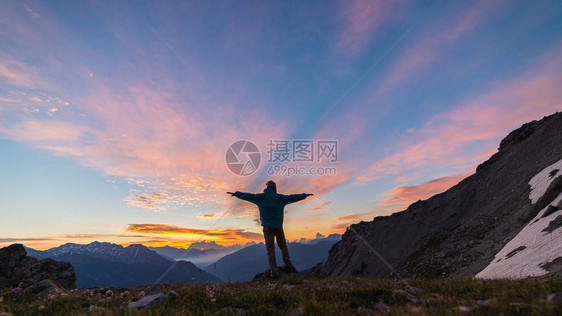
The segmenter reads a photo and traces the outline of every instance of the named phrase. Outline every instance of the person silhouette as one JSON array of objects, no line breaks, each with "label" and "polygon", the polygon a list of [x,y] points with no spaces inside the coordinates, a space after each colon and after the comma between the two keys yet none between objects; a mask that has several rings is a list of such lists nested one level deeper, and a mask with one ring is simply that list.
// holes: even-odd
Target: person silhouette
[{"label": "person silhouette", "polygon": [[263,232],[269,264],[270,277],[275,278],[279,276],[279,268],[276,262],[275,247],[274,240],[277,239],[277,244],[281,251],[284,265],[280,268],[286,272],[298,273],[291,261],[283,229],[284,207],[288,204],[302,200],[314,194],[306,194],[308,193],[285,195],[277,193],[276,183],[270,180],[266,183],[266,187],[263,192],[258,194],[248,193],[238,191],[234,192],[226,192],[230,195],[257,205],[259,210],[260,216],[261,226],[263,226]]}]

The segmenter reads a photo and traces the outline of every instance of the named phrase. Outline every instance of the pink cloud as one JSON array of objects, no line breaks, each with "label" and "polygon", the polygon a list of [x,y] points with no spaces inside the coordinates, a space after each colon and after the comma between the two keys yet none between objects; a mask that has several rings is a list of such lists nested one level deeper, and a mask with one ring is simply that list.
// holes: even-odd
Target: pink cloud
[{"label": "pink cloud", "polygon": [[447,14],[436,23],[433,24],[439,27],[432,28],[428,34],[419,38],[417,42],[401,56],[391,69],[389,73],[385,78],[377,91],[386,91],[425,69],[432,63],[436,61],[439,53],[461,38],[464,34],[474,30],[477,26],[485,21],[495,14],[502,12],[508,7],[508,3],[501,3],[490,1],[479,1],[462,11],[457,15],[452,16]]},{"label": "pink cloud", "polygon": [[39,18],[40,16],[40,14],[39,13],[35,11],[26,4],[23,4],[24,8],[25,8],[26,12],[35,18]]},{"label": "pink cloud", "polygon": [[8,138],[15,140],[28,142],[38,146],[49,146],[55,144],[65,144],[69,146],[76,144],[88,134],[93,132],[90,128],[85,126],[81,126],[68,122],[57,120],[43,120],[32,117],[8,127],[0,125],[0,133],[2,133]]},{"label": "pink cloud", "polygon": [[401,11],[404,7],[405,3],[401,1],[367,0],[343,1],[341,10],[343,15],[342,24],[342,28],[339,35],[338,44],[340,50],[355,54],[368,45],[375,35],[382,24],[389,19],[397,15],[397,12]]},{"label": "pink cloud", "polygon": [[[203,94],[194,93],[189,100],[169,91],[180,90],[176,85],[152,85],[133,83],[122,89],[109,87],[101,81],[93,88],[91,93],[79,98],[72,110],[57,112],[57,120],[52,116],[41,117],[30,111],[21,112],[21,108],[28,102],[26,97],[15,99],[15,103],[4,109],[3,114],[11,116],[11,120],[3,120],[0,125],[0,132],[4,137],[28,143],[60,156],[72,157],[81,164],[101,171],[106,175],[126,179],[139,186],[142,192],[135,192],[125,201],[131,205],[156,210],[172,208],[184,205],[204,206],[215,208],[223,208],[223,201],[230,205],[223,193],[229,189],[246,186],[250,179],[237,177],[228,170],[224,162],[224,153],[230,143],[241,138],[248,138],[259,144],[266,144],[269,137],[282,138],[287,134],[285,125],[276,123],[265,113],[257,111],[245,118],[252,123],[248,129],[241,125],[235,115],[227,108]],[[152,198],[152,192],[162,192],[166,198]],[[53,107],[46,103],[45,112]],[[242,215],[248,212],[238,213],[234,210],[233,215]]]},{"label": "pink cloud", "polygon": [[[250,139],[262,147],[271,138],[286,138],[291,127],[287,121],[276,118],[259,104],[249,106],[251,113],[241,113],[250,126],[246,129],[233,112],[197,81],[189,80],[179,83],[173,73],[168,76],[161,57],[150,56],[151,64],[144,59],[146,43],[140,44],[122,29],[121,20],[112,16],[102,17],[108,28],[127,48],[142,56],[133,62],[118,65],[114,77],[106,79],[101,71],[92,77],[89,69],[93,66],[82,64],[88,57],[101,58],[96,53],[86,48],[76,34],[61,26],[47,8],[41,9],[41,19],[31,19],[21,6],[1,13],[1,25],[15,25],[10,34],[14,38],[27,58],[42,65],[39,70],[7,56],[3,76],[0,72],[0,79],[9,78],[20,85],[33,83],[37,100],[45,100],[39,89],[57,90],[62,87],[56,83],[71,81],[84,88],[72,92],[74,99],[65,91],[64,97],[72,100],[72,110],[56,105],[57,112],[51,112],[52,117],[37,116],[55,107],[41,107],[44,102],[31,102],[22,96],[10,100],[9,107],[1,104],[0,132],[4,137],[28,143],[56,155],[70,157],[85,166],[98,170],[105,175],[125,179],[139,188],[124,199],[127,203],[153,210],[193,205],[202,206],[218,214],[232,206],[233,200],[225,197],[224,191],[238,189],[244,190],[254,179],[233,176],[224,165],[224,153],[230,143],[239,139]],[[341,183],[341,175],[327,181],[316,181],[312,187],[308,176],[290,183],[294,191],[287,184],[285,192],[308,192],[318,189],[324,192]],[[64,38],[80,47],[82,55],[68,56],[66,50],[58,47],[46,39]],[[253,217],[256,213],[252,207],[238,206],[231,210],[231,216]],[[166,193],[166,201],[148,199],[154,191]],[[37,56],[46,47],[54,53]],[[248,91],[247,87],[230,87],[234,91]],[[227,85],[238,85],[235,80],[228,80]],[[193,64],[203,74],[204,69]],[[29,109],[20,114],[22,108]]]},{"label": "pink cloud", "polygon": [[324,209],[324,207],[325,207],[332,203],[330,202],[324,202],[320,200],[316,200],[314,204],[316,204],[316,206],[310,207],[305,210],[306,211],[316,211]]},{"label": "pink cloud", "polygon": [[434,195],[445,191],[468,176],[470,174],[463,174],[461,175],[456,175],[443,177],[422,183],[417,185],[405,186],[400,186],[395,188],[384,194],[385,198],[381,204],[384,206],[405,206],[417,201],[426,199]]},{"label": "pink cloud", "polygon": [[7,56],[0,56],[0,82],[10,85],[15,86],[28,87],[32,85],[36,78],[35,76],[35,72],[32,68],[27,65],[12,58]]},{"label": "pink cloud", "polygon": [[[470,4],[468,8],[455,14],[449,14],[427,23],[435,27],[430,27],[427,35],[422,37],[409,49],[404,53],[390,69],[389,74],[384,77],[382,84],[377,83],[356,101],[352,109],[338,115],[338,123],[325,121],[315,132],[315,138],[328,138],[335,137],[340,141],[341,153],[353,153],[353,162],[346,162],[341,169],[345,171],[349,178],[367,179],[370,172],[363,169],[361,163],[370,165],[373,161],[361,160],[361,157],[368,157],[374,153],[367,151],[372,144],[364,138],[366,132],[384,118],[391,109],[392,104],[382,98],[389,89],[402,82],[410,76],[424,69],[436,60],[440,51],[447,47],[494,15],[504,11],[508,5],[485,1],[481,1],[474,4]],[[421,144],[417,147],[409,143],[399,150],[409,150],[409,154],[405,161],[422,159],[422,156],[432,159],[421,147],[427,144]],[[393,166],[394,157],[390,152],[383,167],[393,167],[393,173],[399,173],[400,165]],[[465,169],[483,157],[483,155],[473,156],[473,154],[467,154],[472,160],[464,159]],[[443,148],[431,148],[433,156],[438,156]],[[420,131],[413,134],[410,130],[409,140],[415,140]],[[359,1],[356,5],[358,11],[364,3]],[[485,153],[490,153],[492,149],[488,149]],[[467,170],[458,170],[462,172]]]},{"label": "pink cloud", "polygon": [[153,210],[161,210],[165,209],[164,205],[167,201],[167,193],[163,192],[154,192],[152,193],[139,195],[138,193],[133,196],[131,196],[126,199],[126,203],[132,206],[141,207],[147,208]]},{"label": "pink cloud", "polygon": [[[562,110],[562,60],[561,56],[562,44],[538,59],[532,70],[527,71],[518,78],[499,84],[488,92],[454,107],[448,112],[434,116],[428,120],[423,128],[418,131],[416,135],[411,135],[394,149],[394,153],[376,161],[364,174],[359,177],[359,181],[369,181],[385,175],[402,175],[434,167],[455,167],[460,172],[465,172],[475,167],[477,163],[484,161],[494,152],[500,141],[507,133],[533,118],[538,120],[543,116]],[[469,150],[470,144],[478,144],[477,149]]]}]

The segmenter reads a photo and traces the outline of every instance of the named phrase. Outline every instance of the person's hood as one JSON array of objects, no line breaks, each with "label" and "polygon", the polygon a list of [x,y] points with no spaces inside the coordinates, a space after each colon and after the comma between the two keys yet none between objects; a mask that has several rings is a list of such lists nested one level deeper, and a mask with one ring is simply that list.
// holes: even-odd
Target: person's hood
[{"label": "person's hood", "polygon": [[270,194],[277,193],[276,190],[277,189],[271,188],[265,188],[263,192],[267,194]]}]

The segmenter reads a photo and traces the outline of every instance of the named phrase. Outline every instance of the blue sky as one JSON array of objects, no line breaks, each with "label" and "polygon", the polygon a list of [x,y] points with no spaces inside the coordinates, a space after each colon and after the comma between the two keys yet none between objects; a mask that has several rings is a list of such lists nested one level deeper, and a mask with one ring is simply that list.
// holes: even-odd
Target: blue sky
[{"label": "blue sky", "polygon": [[[206,239],[228,244],[262,240],[256,209],[248,204],[237,204],[223,192],[231,190],[261,191],[267,179],[267,141],[271,139],[338,140],[340,160],[334,164],[310,164],[305,167],[337,167],[337,176],[273,176],[282,193],[316,193],[314,197],[289,207],[285,223],[288,239],[313,238],[316,233],[343,232],[349,223],[402,210],[411,203],[443,191],[475,171],[476,166],[495,152],[502,137],[522,124],[562,110],[562,4],[557,1],[392,1],[319,1],[286,3],[269,1],[106,2],[102,1],[5,1],[0,4],[0,134],[1,163],[0,245],[18,242],[42,249],[68,242],[110,241],[123,244],[170,245],[184,246],[196,240],[216,222]],[[262,153],[262,166],[256,173],[245,177],[236,176],[227,169],[223,155],[230,144],[240,138],[256,142]]]}]

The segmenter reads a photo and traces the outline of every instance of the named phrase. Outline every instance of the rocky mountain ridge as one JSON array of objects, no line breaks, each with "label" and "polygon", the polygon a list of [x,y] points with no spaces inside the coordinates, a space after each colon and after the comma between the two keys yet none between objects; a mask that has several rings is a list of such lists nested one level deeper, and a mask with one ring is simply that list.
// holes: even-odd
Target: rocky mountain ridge
[{"label": "rocky mountain ridge", "polygon": [[114,286],[130,286],[148,284],[158,281],[164,283],[172,283],[180,281],[186,284],[194,284],[206,282],[220,282],[220,279],[196,267],[193,263],[186,261],[180,261],[176,263],[172,260],[166,259],[147,247],[139,244],[134,244],[124,247],[120,245],[104,242],[93,242],[89,244],[77,244],[69,243],[43,251],[39,251],[28,248],[29,255],[39,259],[48,258],[61,261],[70,262],[76,271],[76,286],[81,287]]},{"label": "rocky mountain ridge", "polygon": [[[317,277],[332,277],[346,275],[381,276],[390,274],[390,269],[373,254],[370,247],[376,250],[400,275],[431,277],[441,276],[464,277],[473,277],[490,265],[500,251],[541,213],[550,206],[555,207],[554,212],[560,211],[555,200],[562,191],[562,173],[552,171],[552,178],[540,196],[532,201],[530,180],[545,169],[555,164],[562,159],[562,113],[556,113],[540,120],[527,123],[510,133],[501,141],[498,152],[477,167],[476,172],[445,192],[412,204],[406,210],[383,217],[376,217],[370,222],[361,222],[348,228],[341,241],[335,244],[330,251],[328,259],[314,268],[310,275]],[[526,250],[521,250],[513,256],[523,256]],[[562,243],[558,237],[550,243]],[[556,260],[560,261],[561,253],[556,253]],[[548,275],[550,271],[542,270],[543,275]],[[511,277],[528,276],[524,273]],[[367,241],[369,248],[360,239]],[[547,266],[552,263],[540,262]]]},{"label": "rocky mountain ridge", "polygon": [[68,243],[43,251],[35,251],[29,253],[39,258],[51,258],[69,254],[93,256],[100,259],[131,264],[136,263],[154,262],[155,261],[159,262],[164,259],[155,252],[142,245],[136,244],[132,244],[126,247],[117,244],[105,242],[99,242],[95,241],[88,244],[82,244]]}]

